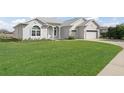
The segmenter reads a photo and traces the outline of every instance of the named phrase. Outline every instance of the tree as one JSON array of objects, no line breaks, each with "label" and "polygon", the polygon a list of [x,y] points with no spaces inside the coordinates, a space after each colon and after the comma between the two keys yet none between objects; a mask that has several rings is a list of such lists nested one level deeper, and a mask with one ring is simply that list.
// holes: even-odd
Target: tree
[{"label": "tree", "polygon": [[109,39],[116,38],[116,27],[109,27],[108,30],[107,35]]},{"label": "tree", "polygon": [[124,24],[121,24],[116,26],[117,30],[117,33],[118,39],[122,39],[124,36]]},{"label": "tree", "polygon": [[120,25],[115,26],[117,27],[109,27],[108,29],[107,36],[110,40],[111,38],[116,39],[120,39],[124,38],[124,24],[120,24]]}]

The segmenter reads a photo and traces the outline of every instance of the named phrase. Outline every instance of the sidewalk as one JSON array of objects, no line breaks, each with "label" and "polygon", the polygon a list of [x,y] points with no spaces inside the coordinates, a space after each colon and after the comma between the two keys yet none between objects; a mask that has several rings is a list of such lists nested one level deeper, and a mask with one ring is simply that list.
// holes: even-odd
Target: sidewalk
[{"label": "sidewalk", "polygon": [[[114,58],[113,58],[111,62],[97,75],[99,76],[124,76],[124,49]],[[114,44],[122,47],[123,49],[124,47],[124,41],[120,40],[104,40],[106,41],[102,40],[104,41],[98,40],[92,40],[90,41],[102,42]]]},{"label": "sidewalk", "polygon": [[99,76],[124,76],[124,49],[110,62],[98,75]]}]

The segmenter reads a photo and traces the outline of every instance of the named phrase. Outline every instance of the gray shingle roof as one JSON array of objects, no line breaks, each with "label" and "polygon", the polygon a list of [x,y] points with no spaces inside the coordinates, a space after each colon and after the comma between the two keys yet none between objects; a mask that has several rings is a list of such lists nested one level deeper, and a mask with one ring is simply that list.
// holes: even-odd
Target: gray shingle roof
[{"label": "gray shingle roof", "polygon": [[51,23],[56,24],[62,24],[62,21],[57,19],[56,17],[37,17],[36,19],[40,20],[42,22],[50,24],[50,23],[53,24]]},{"label": "gray shingle roof", "polygon": [[29,24],[25,22],[23,23],[19,23],[16,25],[12,27],[14,28],[20,25],[27,25]]},{"label": "gray shingle roof", "polygon": [[84,26],[91,20],[88,20],[84,22],[77,26]]},{"label": "gray shingle roof", "polygon": [[77,26],[85,26],[88,22],[92,21],[99,27],[101,26],[97,23],[95,22],[97,21],[90,19],[92,20],[88,20],[84,22]]},{"label": "gray shingle roof", "polygon": [[[71,24],[80,19],[81,19],[81,17],[76,17],[78,18],[73,18],[69,20],[64,21],[62,25],[63,26],[71,26]],[[82,19],[86,21],[87,20],[83,18]]]},{"label": "gray shingle roof", "polygon": [[[50,24],[54,25],[55,24],[63,26],[72,26],[72,22],[73,23],[78,20],[81,19],[85,20],[84,21],[84,22],[77,26],[85,26],[85,24],[86,24],[90,21],[92,20],[86,20],[85,18],[79,17],[75,17],[65,21],[64,22],[60,20],[56,17],[37,17],[33,19],[32,20],[36,19],[41,22],[45,24]],[[28,21],[24,23],[20,23],[15,26],[15,27],[21,24],[27,25],[28,23],[27,24]],[[95,23],[98,25],[96,22]],[[31,20],[30,19],[30,21],[31,21]]]}]

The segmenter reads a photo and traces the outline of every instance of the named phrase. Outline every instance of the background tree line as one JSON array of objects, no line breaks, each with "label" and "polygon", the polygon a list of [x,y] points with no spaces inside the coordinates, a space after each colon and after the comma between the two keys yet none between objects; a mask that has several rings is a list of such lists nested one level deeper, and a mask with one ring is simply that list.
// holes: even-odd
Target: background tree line
[{"label": "background tree line", "polygon": [[101,33],[101,37],[105,38],[114,39],[124,39],[124,24],[119,24],[121,25],[117,25],[114,27],[110,27],[108,28],[108,32]]}]

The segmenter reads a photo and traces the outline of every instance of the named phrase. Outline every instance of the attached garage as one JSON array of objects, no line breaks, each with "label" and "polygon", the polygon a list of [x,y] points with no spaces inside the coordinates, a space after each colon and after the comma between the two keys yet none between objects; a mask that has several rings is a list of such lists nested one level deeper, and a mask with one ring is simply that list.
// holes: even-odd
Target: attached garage
[{"label": "attached garage", "polygon": [[96,23],[95,20],[88,20],[77,19],[73,20],[69,20],[62,24],[61,29],[61,37],[62,39],[67,38],[69,38],[69,36],[73,37],[77,39],[96,39],[100,37],[100,28],[99,24]]},{"label": "attached garage", "polygon": [[97,31],[95,30],[87,30],[86,33],[86,39],[96,39],[98,36]]}]

